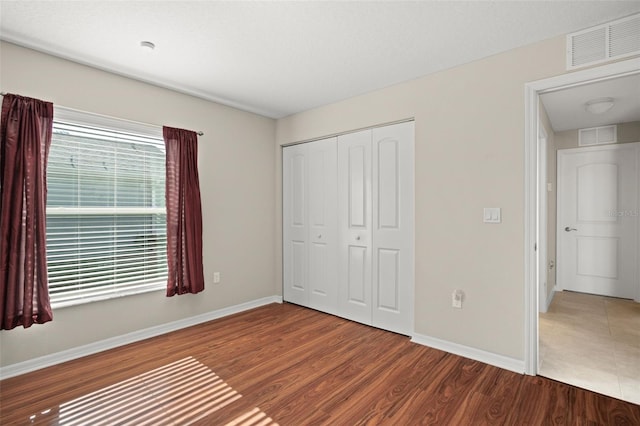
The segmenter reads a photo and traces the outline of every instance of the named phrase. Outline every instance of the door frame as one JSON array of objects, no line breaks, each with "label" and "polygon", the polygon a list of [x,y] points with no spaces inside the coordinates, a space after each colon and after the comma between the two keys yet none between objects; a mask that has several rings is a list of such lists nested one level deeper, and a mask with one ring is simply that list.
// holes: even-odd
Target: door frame
[{"label": "door frame", "polygon": [[541,80],[526,83],[524,88],[525,110],[524,163],[524,288],[524,348],[525,374],[536,375],[538,371],[538,322],[540,274],[537,267],[537,253],[536,248],[538,232],[538,219],[541,214],[541,205],[537,202],[538,194],[538,170],[541,164],[537,161],[540,94],[609,79],[640,73],[640,57],[584,70],[569,73]]},{"label": "door frame", "polygon": [[537,157],[538,164],[537,171],[538,186],[537,197],[537,202],[539,206],[539,213],[537,217],[537,270],[540,278],[539,293],[539,298],[540,302],[538,307],[540,312],[546,312],[548,308],[547,299],[547,288],[544,284],[548,284],[548,251],[547,246],[548,242],[547,233],[548,222],[547,199],[548,195],[547,186],[547,160],[548,136],[542,124],[538,122]]}]

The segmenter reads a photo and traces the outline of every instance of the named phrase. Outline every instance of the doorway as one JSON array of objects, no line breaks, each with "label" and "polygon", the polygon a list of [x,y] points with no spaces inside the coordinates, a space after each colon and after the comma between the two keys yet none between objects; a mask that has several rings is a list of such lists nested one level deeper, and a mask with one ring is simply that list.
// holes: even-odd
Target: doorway
[{"label": "doorway", "polygon": [[[628,299],[636,298],[638,287],[638,171],[637,163],[640,153],[640,142],[608,144],[599,146],[558,150],[557,209],[558,226],[556,231],[557,239],[557,284],[563,290]],[[636,121],[638,129],[630,135],[631,140],[640,140],[640,121]]]},{"label": "doorway", "polygon": [[[525,354],[526,374],[539,375],[544,368],[544,356],[549,347],[539,341],[539,336],[549,324],[549,316],[566,320],[571,315],[577,315],[576,310],[580,304],[586,304],[588,312],[594,313],[594,306],[601,306],[606,316],[608,307],[613,309],[613,317],[626,309],[615,306],[616,299],[598,297],[603,299],[590,300],[591,295],[562,291],[562,282],[556,289],[555,282],[555,262],[554,253],[556,236],[554,218],[549,217],[547,230],[544,229],[544,221],[540,222],[542,193],[548,192],[549,199],[555,200],[557,187],[551,175],[550,180],[541,184],[540,179],[541,172],[548,171],[550,175],[555,174],[554,164],[549,164],[550,170],[542,170],[539,152],[539,139],[553,139],[553,134],[546,138],[541,137],[538,127],[540,116],[544,114],[543,97],[548,95],[570,97],[578,93],[577,89],[595,85],[598,83],[633,76],[640,77],[640,60],[635,59],[526,84],[526,126],[525,149],[526,169],[525,232],[526,278],[525,308],[527,313],[525,335]],[[594,340],[589,337],[564,335],[560,326],[556,326],[560,332],[557,340],[565,342],[572,341]],[[538,250],[537,244],[541,241],[540,234],[549,237],[548,256],[544,254],[544,250]],[[632,353],[624,360],[629,366],[637,365],[640,358],[640,347],[637,352]],[[636,308],[639,304],[625,299],[626,307],[631,307],[628,311],[640,313]],[[564,361],[572,367],[571,357],[576,356],[567,352]],[[640,291],[637,287],[637,274],[634,299],[640,302]],[[616,340],[606,341],[606,346],[611,348],[616,346]],[[590,355],[583,357],[594,362],[593,347]],[[558,376],[556,380],[569,382],[570,378]],[[578,129],[592,126],[579,125],[574,127],[576,134]],[[539,312],[544,312],[548,306],[550,311],[539,318]],[[628,400],[638,403],[637,396],[631,396]],[[636,230],[635,242],[637,245],[640,238]],[[577,386],[588,387],[585,383],[574,383]],[[593,120],[592,125],[597,126],[603,124]],[[614,385],[620,390],[622,381]],[[556,119],[555,112],[551,111],[549,115]],[[633,373],[640,379],[640,371]],[[547,293],[544,288],[545,282],[549,288]],[[553,202],[549,207],[545,212],[551,211]],[[639,263],[636,255],[634,267]],[[580,325],[581,320],[573,318],[576,322]],[[594,389],[602,394],[607,391]],[[561,310],[568,307],[570,313]],[[565,324],[569,330],[572,324]],[[636,109],[636,114],[640,114],[640,109]],[[559,221],[557,227],[564,226]],[[634,119],[640,122],[640,116]],[[602,318],[598,321],[609,321]],[[538,365],[541,359],[543,366]]]}]

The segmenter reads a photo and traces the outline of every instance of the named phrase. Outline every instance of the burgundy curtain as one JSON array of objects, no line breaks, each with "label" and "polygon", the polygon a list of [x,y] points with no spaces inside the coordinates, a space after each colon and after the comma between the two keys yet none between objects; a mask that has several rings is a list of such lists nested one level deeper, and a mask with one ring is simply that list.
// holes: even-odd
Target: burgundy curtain
[{"label": "burgundy curtain", "polygon": [[1,329],[8,330],[20,325],[26,328],[35,323],[44,323],[52,320],[52,313],[49,300],[46,255],[46,166],[51,142],[53,118],[53,103],[9,94],[3,98],[0,126],[0,311]]},{"label": "burgundy curtain", "polygon": [[204,290],[204,281],[202,251],[202,222],[201,203],[197,162],[197,134],[193,131],[171,128],[164,126],[163,132],[166,149],[166,193],[168,278],[166,295],[170,297],[176,294],[197,293]]}]

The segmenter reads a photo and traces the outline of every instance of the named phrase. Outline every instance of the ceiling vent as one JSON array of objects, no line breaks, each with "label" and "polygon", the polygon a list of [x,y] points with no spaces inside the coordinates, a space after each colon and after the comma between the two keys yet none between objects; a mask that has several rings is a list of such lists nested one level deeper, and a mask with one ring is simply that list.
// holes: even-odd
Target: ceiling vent
[{"label": "ceiling vent", "polygon": [[617,143],[617,125],[611,125],[609,126],[603,126],[583,129],[579,129],[579,146],[587,146],[608,144]]},{"label": "ceiling vent", "polygon": [[640,13],[608,23],[593,27],[567,35],[567,69],[573,69],[617,59],[640,54]]}]

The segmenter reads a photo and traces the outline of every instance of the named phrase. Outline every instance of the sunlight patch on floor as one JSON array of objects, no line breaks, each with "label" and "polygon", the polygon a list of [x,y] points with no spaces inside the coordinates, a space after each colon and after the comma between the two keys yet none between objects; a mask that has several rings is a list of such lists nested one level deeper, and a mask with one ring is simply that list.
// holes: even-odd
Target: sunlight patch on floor
[{"label": "sunlight patch on floor", "polygon": [[258,408],[254,408],[248,412],[243,414],[225,425],[226,426],[280,426]]},{"label": "sunlight patch on floor", "polygon": [[[242,395],[232,388],[210,369],[192,357],[188,357],[120,382],[33,415],[28,419],[32,423],[46,419],[57,420],[57,424],[66,426],[81,425],[109,425],[116,424],[141,426],[146,425],[188,425],[200,420],[240,399]],[[241,426],[278,425],[263,412],[257,408],[233,420],[230,424]]]}]

